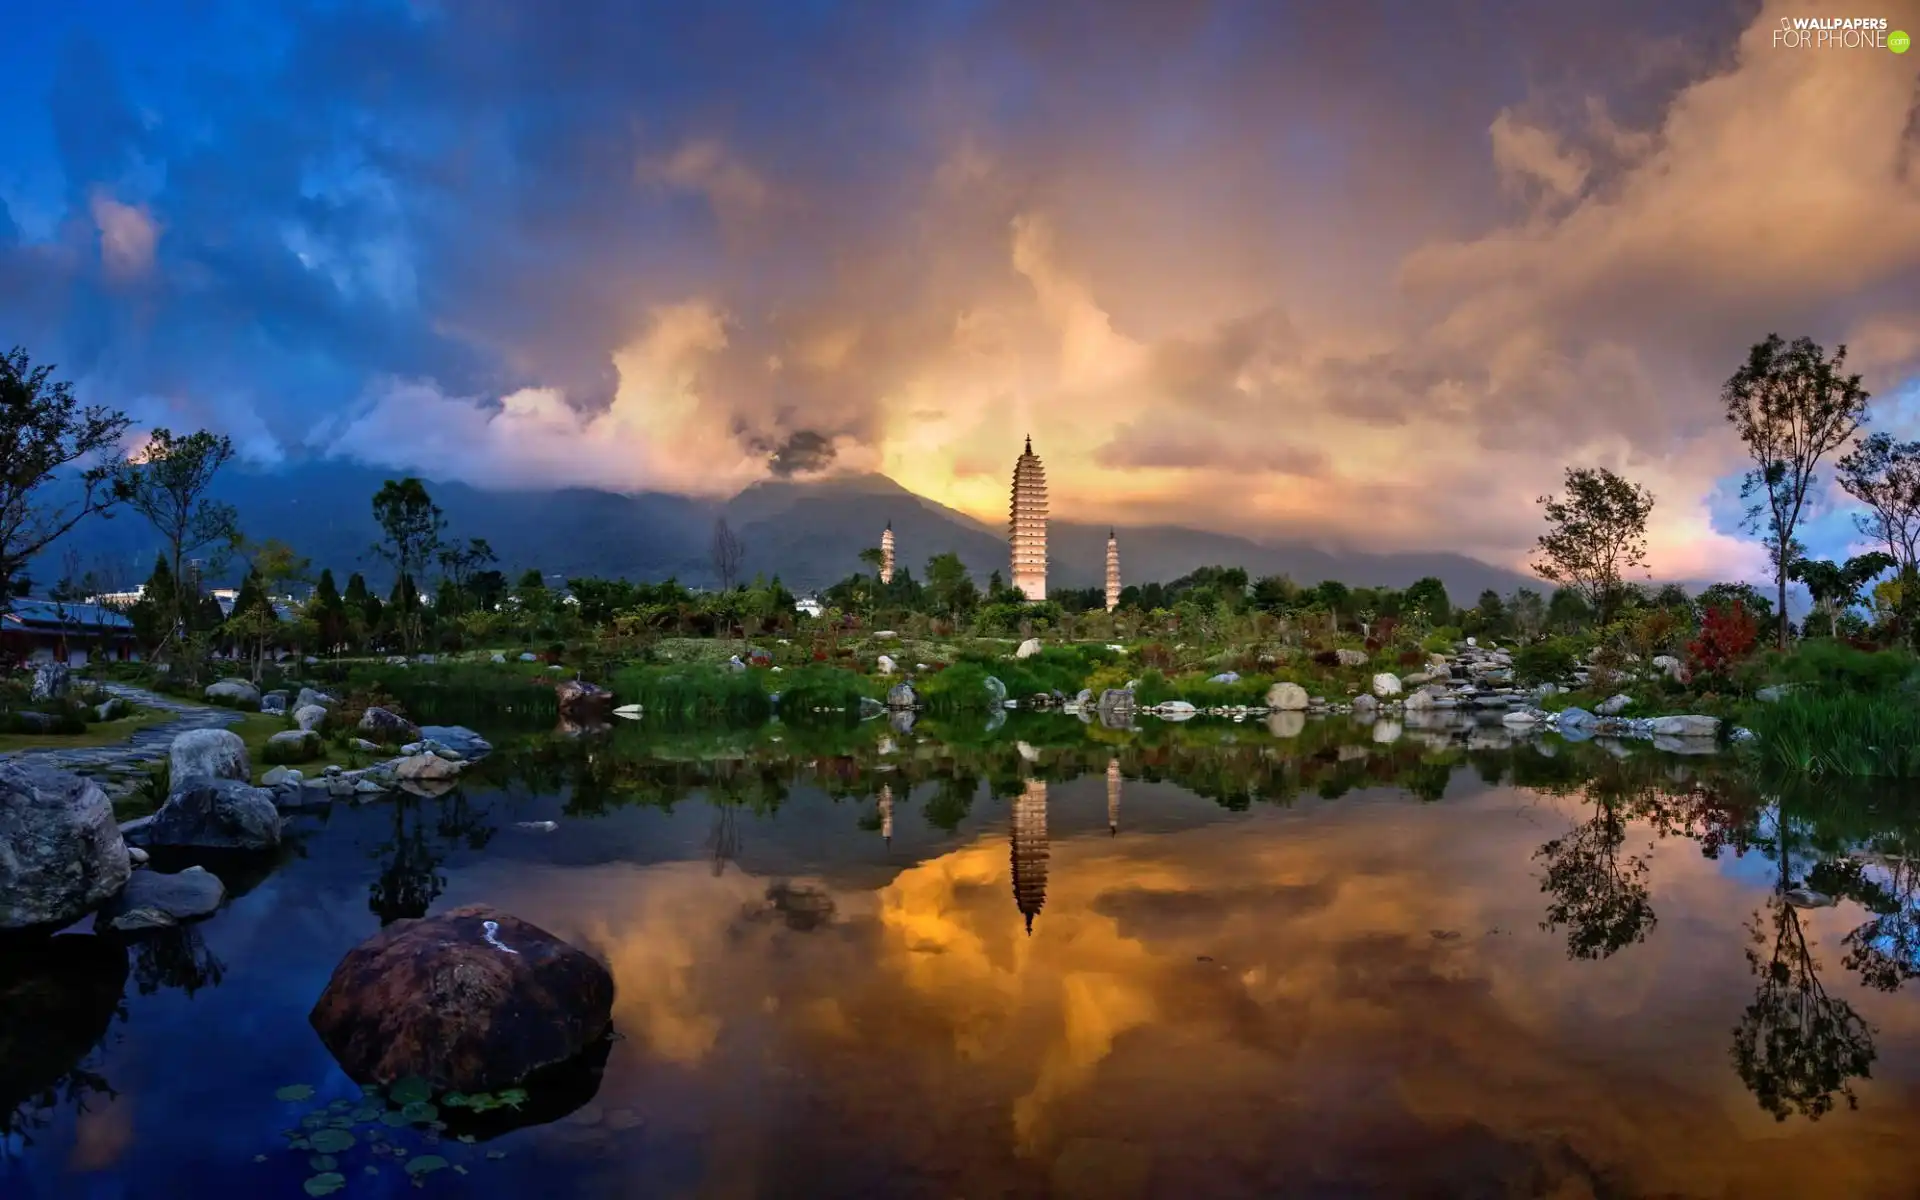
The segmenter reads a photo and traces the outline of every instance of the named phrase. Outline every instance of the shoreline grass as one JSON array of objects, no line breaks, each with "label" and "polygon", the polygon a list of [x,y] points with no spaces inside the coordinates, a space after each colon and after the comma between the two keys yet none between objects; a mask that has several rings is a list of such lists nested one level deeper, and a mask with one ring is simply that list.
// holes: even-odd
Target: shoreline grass
[{"label": "shoreline grass", "polygon": [[1920,779],[1920,710],[1911,696],[1895,693],[1867,694],[1807,690],[1793,692],[1751,714],[1749,727],[1755,736],[1755,752],[1764,769],[1818,777],[1854,779]]},{"label": "shoreline grass", "polygon": [[72,750],[110,747],[126,741],[139,731],[175,719],[177,714],[158,709],[140,708],[128,716],[109,721],[88,724],[84,732],[75,734],[31,733],[0,733],[0,755],[33,750]]}]

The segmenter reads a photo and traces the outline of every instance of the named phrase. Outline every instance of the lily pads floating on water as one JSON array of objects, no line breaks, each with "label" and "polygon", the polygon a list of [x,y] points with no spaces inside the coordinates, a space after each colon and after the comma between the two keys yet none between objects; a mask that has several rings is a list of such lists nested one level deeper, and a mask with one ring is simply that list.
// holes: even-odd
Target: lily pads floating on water
[{"label": "lily pads floating on water", "polygon": [[446,1159],[437,1155],[421,1155],[410,1160],[405,1164],[405,1169],[408,1174],[416,1177],[448,1167],[450,1163]]},{"label": "lily pads floating on water", "polygon": [[330,1195],[345,1186],[345,1176],[337,1172],[327,1172],[313,1176],[306,1180],[303,1186],[308,1195],[316,1197]]},{"label": "lily pads floating on water", "polygon": [[405,1105],[401,1110],[402,1115],[411,1123],[424,1123],[437,1120],[439,1113],[438,1108],[431,1103],[424,1101],[416,1101]]},{"label": "lily pads floating on water", "polygon": [[338,1163],[336,1158],[331,1155],[320,1154],[312,1156],[309,1160],[309,1165],[312,1170],[322,1173],[336,1170]]},{"label": "lily pads floating on water", "polygon": [[320,1154],[336,1154],[344,1152],[356,1144],[354,1135],[344,1130],[328,1128],[315,1132],[309,1140],[312,1150]]},{"label": "lily pads floating on water", "polygon": [[355,1124],[363,1124],[378,1121],[385,1109],[370,1105],[362,1105],[352,1111],[349,1115]]},{"label": "lily pads floating on water", "polygon": [[296,1102],[308,1100],[313,1096],[315,1090],[312,1086],[304,1084],[297,1084],[281,1087],[275,1093],[275,1099],[284,1102]]},{"label": "lily pads floating on water", "polygon": [[416,1075],[394,1082],[387,1094],[393,1103],[403,1107],[411,1103],[424,1102],[430,1099],[432,1094],[431,1084]]}]

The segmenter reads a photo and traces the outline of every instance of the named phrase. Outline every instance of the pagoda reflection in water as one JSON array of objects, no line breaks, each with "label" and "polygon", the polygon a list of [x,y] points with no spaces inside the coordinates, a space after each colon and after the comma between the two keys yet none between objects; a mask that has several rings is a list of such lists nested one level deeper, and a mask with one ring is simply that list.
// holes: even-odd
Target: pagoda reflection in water
[{"label": "pagoda reflection in water", "polygon": [[1106,771],[1107,789],[1107,812],[1110,834],[1117,835],[1122,789],[1122,775],[1118,758],[1110,758]]},{"label": "pagoda reflection in water", "polygon": [[883,785],[879,793],[878,802],[881,831],[884,842],[890,845],[893,829],[893,796],[889,785]]},{"label": "pagoda reflection in water", "polygon": [[1044,904],[1048,869],[1049,845],[1047,826],[1047,784],[1039,780],[1028,780],[1020,797],[1015,800],[1012,817],[1012,882],[1016,904],[1025,919],[1027,932],[1031,934],[1034,919]]}]

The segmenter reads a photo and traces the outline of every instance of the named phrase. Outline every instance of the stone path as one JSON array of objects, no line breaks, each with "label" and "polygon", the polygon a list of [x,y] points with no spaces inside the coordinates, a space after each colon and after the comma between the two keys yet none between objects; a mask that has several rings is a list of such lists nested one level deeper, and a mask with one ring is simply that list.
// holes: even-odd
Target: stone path
[{"label": "stone path", "polygon": [[148,765],[165,757],[174,736],[191,730],[223,727],[240,721],[242,714],[237,711],[195,704],[126,685],[108,682],[101,685],[107,692],[138,706],[178,714],[174,719],[139,729],[126,742],[96,746],[37,749],[0,753],[0,761],[31,761],[88,776],[97,776],[104,789],[112,795],[131,790]]}]

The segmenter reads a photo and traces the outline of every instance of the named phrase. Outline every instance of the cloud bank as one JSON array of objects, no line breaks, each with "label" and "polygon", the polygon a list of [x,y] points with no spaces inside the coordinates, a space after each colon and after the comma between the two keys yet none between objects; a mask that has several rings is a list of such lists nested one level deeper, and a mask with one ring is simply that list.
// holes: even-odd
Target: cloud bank
[{"label": "cloud bank", "polygon": [[[1535,501],[1574,463],[1621,469],[1655,490],[1654,569],[1683,577],[1755,571],[1760,555],[1716,523],[1714,497],[1741,457],[1718,412],[1717,389],[1750,343],[1772,331],[1847,344],[1876,394],[1911,388],[1920,365],[1920,96],[1912,59],[1882,52],[1774,48],[1781,4],[1534,6],[1494,22],[1474,6],[1182,4],[874,8],[856,15],[772,7],[745,21],[716,9],[488,3],[300,9],[262,34],[257,16],[229,13],[189,43],[163,14],[121,29],[50,15],[14,51],[42,122],[0,157],[0,324],[91,392],[151,420],[232,428],[258,458],[323,453],[496,486],[580,485],[721,494],[768,477],[879,469],[936,500],[995,517],[1023,434],[1047,460],[1058,514],[1093,521],[1163,520],[1382,548],[1445,547],[1516,565],[1539,530]],[[169,69],[130,74],[140,43],[172,37]],[[1920,2],[1888,5],[1895,28],[1920,26]]]}]

